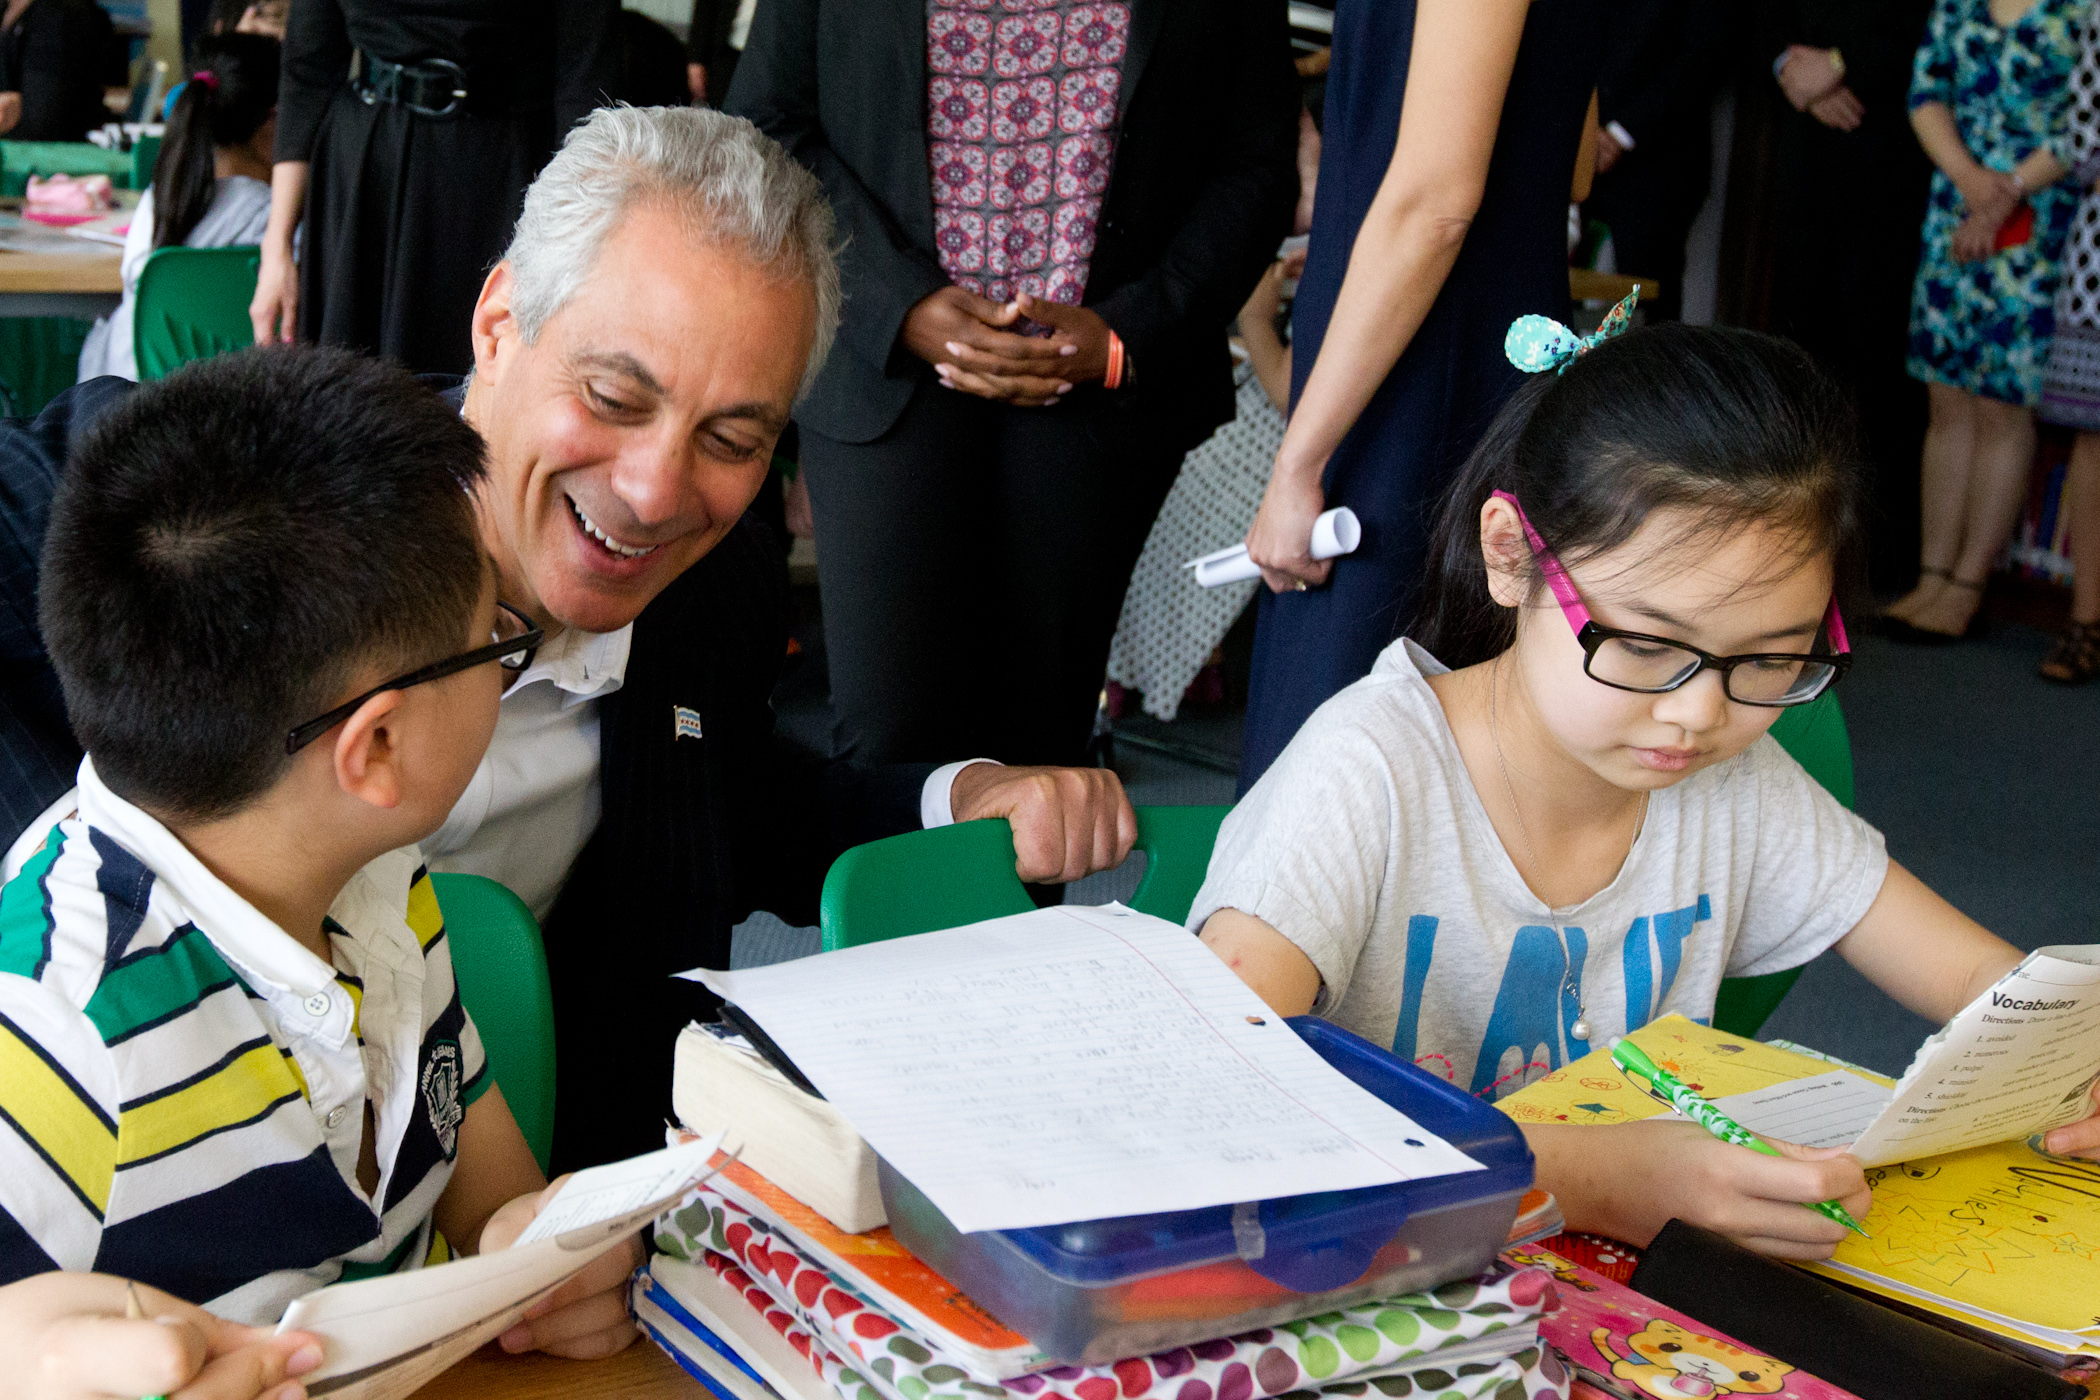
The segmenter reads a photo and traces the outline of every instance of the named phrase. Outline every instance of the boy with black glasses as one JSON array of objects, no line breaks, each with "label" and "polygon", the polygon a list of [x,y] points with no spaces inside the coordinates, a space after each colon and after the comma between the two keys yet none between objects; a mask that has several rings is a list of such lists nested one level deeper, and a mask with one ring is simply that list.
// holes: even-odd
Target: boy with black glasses
[{"label": "boy with black glasses", "polygon": [[[290,1300],[319,1286],[507,1245],[534,1215],[546,1185],[495,1085],[455,989],[442,916],[413,846],[442,822],[473,774],[493,730],[505,672],[526,666],[541,634],[498,600],[473,503],[484,469],[480,438],[441,400],[398,371],[336,351],[272,349],[211,360],[136,392],[80,440],[53,504],[39,587],[39,622],[82,744],[77,816],[58,823],[0,901],[0,1356],[25,1359],[37,1395],[193,1393],[288,1400],[322,1357],[313,1338],[264,1331]],[[602,1258],[505,1343],[598,1355],[632,1338],[620,1288],[639,1255],[635,1242]]]}]

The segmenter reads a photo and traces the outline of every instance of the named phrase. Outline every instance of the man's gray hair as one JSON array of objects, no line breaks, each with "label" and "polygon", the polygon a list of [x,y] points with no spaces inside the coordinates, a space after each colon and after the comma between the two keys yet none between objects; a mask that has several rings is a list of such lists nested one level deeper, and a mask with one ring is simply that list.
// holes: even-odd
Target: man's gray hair
[{"label": "man's gray hair", "polygon": [[767,270],[808,281],[817,299],[816,336],[800,389],[806,392],[824,363],[838,327],[841,296],[834,217],[816,178],[747,120],[709,109],[617,106],[600,109],[569,133],[561,149],[533,182],[505,257],[515,275],[511,311],[527,344],[535,341],[550,318],[572,299],[590,275],[606,238],[633,205],[657,201],[679,213],[700,240],[728,246]]}]

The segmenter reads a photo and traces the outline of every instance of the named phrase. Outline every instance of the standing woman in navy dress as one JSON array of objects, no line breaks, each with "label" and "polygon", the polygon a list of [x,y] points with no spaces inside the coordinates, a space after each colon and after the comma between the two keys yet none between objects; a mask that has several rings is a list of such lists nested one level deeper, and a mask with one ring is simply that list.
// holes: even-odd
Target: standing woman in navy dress
[{"label": "standing woman in navy dress", "polygon": [[[1503,334],[1519,314],[1568,314],[1566,211],[1582,129],[1605,38],[1598,0],[1343,0],[1338,4],[1310,253],[1294,313],[1294,412],[1248,544],[1272,591],[1262,597],[1239,787],[1249,788],[1320,702],[1360,677],[1411,617],[1433,502],[1520,378],[1503,356]],[[1359,552],[1333,564],[1308,557],[1312,521],[1323,509],[1349,505],[1365,526]]]},{"label": "standing woman in navy dress", "polygon": [[[617,0],[293,0],[284,44],[271,215],[251,317],[258,343],[299,339],[374,352],[419,372],[461,372],[471,365],[468,323],[484,278],[507,244],[527,186],[572,124],[604,102]],[[307,227],[296,267],[292,239],[303,213]]]}]

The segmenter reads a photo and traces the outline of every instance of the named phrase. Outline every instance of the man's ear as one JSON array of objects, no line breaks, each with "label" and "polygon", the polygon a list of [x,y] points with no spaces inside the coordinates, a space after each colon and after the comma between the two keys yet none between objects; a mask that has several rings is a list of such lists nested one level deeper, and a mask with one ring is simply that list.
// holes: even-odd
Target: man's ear
[{"label": "man's ear", "polygon": [[1508,501],[1491,495],[1482,508],[1480,519],[1480,544],[1486,569],[1489,592],[1496,603],[1505,607],[1522,606],[1530,591],[1532,560],[1520,516]]},{"label": "man's ear", "polygon": [[494,385],[499,380],[502,365],[507,356],[503,353],[520,334],[511,312],[511,300],[515,287],[514,274],[509,263],[503,260],[489,272],[477,300],[470,324],[470,337],[474,353],[476,380]]},{"label": "man's ear", "polygon": [[342,724],[330,749],[335,781],[342,792],[379,809],[392,809],[403,799],[400,749],[391,725],[404,698],[401,691],[384,691],[365,702]]}]

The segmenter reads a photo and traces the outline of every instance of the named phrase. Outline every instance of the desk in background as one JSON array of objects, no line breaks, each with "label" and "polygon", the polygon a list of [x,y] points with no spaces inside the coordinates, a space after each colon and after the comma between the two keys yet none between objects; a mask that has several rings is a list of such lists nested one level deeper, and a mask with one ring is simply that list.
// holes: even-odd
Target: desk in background
[{"label": "desk in background", "polygon": [[584,1395],[596,1400],[708,1400],[707,1392],[644,1336],[614,1357],[596,1361],[568,1360],[541,1355],[511,1356],[490,1345],[461,1362],[416,1393],[415,1400],[563,1400]]}]

